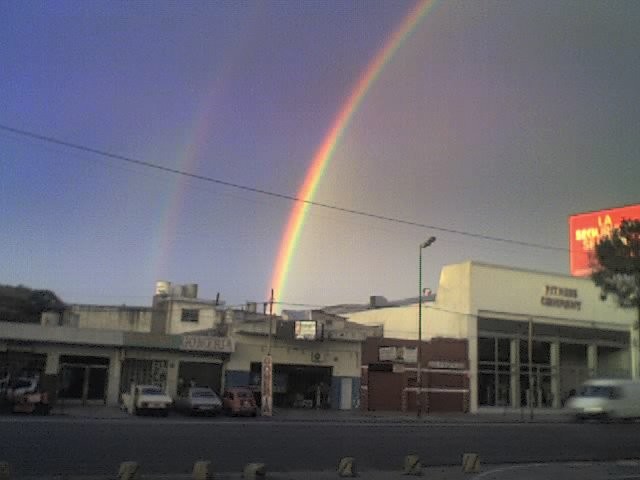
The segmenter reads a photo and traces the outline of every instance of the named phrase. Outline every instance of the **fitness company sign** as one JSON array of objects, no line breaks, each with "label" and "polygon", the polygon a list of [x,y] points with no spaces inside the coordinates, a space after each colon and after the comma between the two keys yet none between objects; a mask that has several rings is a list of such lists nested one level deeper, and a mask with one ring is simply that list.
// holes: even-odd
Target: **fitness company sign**
[{"label": "fitness company sign", "polygon": [[571,310],[581,310],[582,301],[578,297],[578,293],[577,289],[573,289],[550,285],[546,285],[542,296],[541,297],[541,304],[548,307],[561,308]]}]

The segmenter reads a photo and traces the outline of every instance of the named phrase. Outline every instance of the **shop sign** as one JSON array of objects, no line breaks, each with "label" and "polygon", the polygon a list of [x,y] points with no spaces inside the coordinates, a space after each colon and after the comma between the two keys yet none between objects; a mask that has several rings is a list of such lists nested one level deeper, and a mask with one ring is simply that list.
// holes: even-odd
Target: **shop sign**
[{"label": "shop sign", "polygon": [[234,352],[234,345],[233,340],[229,337],[207,336],[183,335],[180,349],[190,351],[218,352],[225,353],[230,353]]},{"label": "shop sign", "polygon": [[271,355],[267,355],[262,359],[261,380],[261,412],[263,416],[272,416],[273,386],[273,363]]},{"label": "shop sign", "polygon": [[395,361],[396,359],[396,347],[379,347],[379,361]]},{"label": "shop sign", "polygon": [[389,361],[405,363],[417,363],[417,347],[390,346],[392,347],[379,347],[379,361]]},{"label": "shop sign", "polygon": [[573,215],[569,217],[570,269],[572,276],[587,276],[591,274],[593,266],[597,266],[594,249],[600,238],[609,236],[614,228],[618,227],[623,219],[640,219],[640,204],[617,208]]},{"label": "shop sign", "polygon": [[541,304],[548,307],[553,307],[574,310],[581,310],[582,303],[579,299],[577,289],[567,288],[551,285],[546,285],[541,300]]},{"label": "shop sign", "polygon": [[466,368],[465,362],[461,362],[442,360],[430,360],[428,363],[428,368],[437,369],[445,369],[458,370],[462,370]]},{"label": "shop sign", "polygon": [[312,341],[318,339],[318,330],[316,321],[302,320],[296,320],[294,330],[294,338],[297,340],[310,340]]}]

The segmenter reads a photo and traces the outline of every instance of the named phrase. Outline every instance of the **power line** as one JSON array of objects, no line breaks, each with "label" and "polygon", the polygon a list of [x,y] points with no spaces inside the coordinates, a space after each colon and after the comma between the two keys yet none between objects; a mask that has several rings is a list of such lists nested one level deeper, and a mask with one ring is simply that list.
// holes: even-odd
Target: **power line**
[{"label": "power line", "polygon": [[316,201],[303,199],[295,196],[266,190],[235,183],[208,176],[193,173],[144,161],[75,143],[0,124],[0,129],[20,136],[65,147],[71,149],[140,166],[215,184],[290,201],[299,202],[318,207],[374,219],[452,234],[485,240],[517,245],[532,248],[555,251],[568,251],[567,248],[545,245],[505,238],[497,237],[427,224],[339,206]]}]

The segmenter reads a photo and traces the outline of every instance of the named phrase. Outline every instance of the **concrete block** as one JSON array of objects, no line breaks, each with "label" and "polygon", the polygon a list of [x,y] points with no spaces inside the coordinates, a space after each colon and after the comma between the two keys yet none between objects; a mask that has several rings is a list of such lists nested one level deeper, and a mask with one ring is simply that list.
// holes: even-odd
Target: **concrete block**
[{"label": "concrete block", "polygon": [[480,458],[478,454],[474,453],[464,453],[463,458],[462,465],[464,473],[476,473],[480,471]]},{"label": "concrete block", "polygon": [[131,461],[127,461],[120,464],[118,475],[118,480],[139,480],[139,466],[137,462]]},{"label": "concrete block", "polygon": [[245,466],[243,473],[243,478],[248,480],[252,480],[266,478],[266,465],[263,463],[250,463]]},{"label": "concrete block", "polygon": [[422,475],[422,466],[418,455],[414,454],[410,454],[405,457],[403,470],[403,474],[408,475],[418,476]]},{"label": "concrete block", "polygon": [[211,480],[213,477],[211,469],[211,461],[197,461],[194,465],[192,475],[193,480]]},{"label": "concrete block", "polygon": [[9,480],[10,476],[10,470],[9,463],[7,462],[0,462],[0,480]]},{"label": "concrete block", "polygon": [[345,457],[340,460],[338,467],[338,475],[341,477],[357,477],[357,472],[355,460],[353,457]]}]

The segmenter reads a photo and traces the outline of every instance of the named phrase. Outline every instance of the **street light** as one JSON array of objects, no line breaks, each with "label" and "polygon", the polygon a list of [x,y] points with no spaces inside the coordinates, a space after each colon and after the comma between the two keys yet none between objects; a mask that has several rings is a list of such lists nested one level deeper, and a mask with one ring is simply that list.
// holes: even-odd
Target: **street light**
[{"label": "street light", "polygon": [[421,346],[422,342],[422,298],[423,294],[422,289],[422,250],[428,247],[435,242],[436,237],[432,236],[420,245],[419,250],[419,300],[418,323],[418,337],[417,360],[417,395],[416,399],[417,409],[417,416],[420,417],[422,412],[422,404],[421,400],[422,396],[422,376],[421,372],[422,364]]}]

